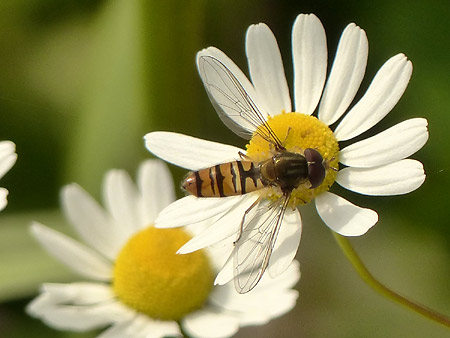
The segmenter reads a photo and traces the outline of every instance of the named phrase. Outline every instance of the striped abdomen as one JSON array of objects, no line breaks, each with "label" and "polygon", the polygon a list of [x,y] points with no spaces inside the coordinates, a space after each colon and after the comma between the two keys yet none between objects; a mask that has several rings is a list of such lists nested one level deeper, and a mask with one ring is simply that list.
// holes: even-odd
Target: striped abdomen
[{"label": "striped abdomen", "polygon": [[263,183],[260,176],[260,170],[258,165],[250,161],[233,161],[227,163],[219,164],[212,167],[189,173],[183,183],[183,188],[192,195],[199,197],[220,197],[240,195],[260,189],[264,187]]}]

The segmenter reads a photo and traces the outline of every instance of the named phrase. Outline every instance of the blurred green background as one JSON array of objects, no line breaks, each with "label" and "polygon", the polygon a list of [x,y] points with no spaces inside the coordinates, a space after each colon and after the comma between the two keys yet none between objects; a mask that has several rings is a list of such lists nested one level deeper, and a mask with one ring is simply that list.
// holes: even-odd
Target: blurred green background
[{"label": "blurred green background", "polygon": [[[333,189],[357,204],[378,210],[380,222],[366,235],[351,241],[375,276],[396,290],[445,313],[450,314],[450,228],[449,224],[450,146],[448,139],[450,123],[450,60],[448,56],[450,29],[450,2],[445,0],[415,1],[366,0],[334,1],[233,1],[115,0],[109,1],[67,0],[5,0],[0,3],[0,138],[16,142],[19,158],[16,165],[0,183],[10,191],[8,208],[0,214],[0,337],[94,337],[95,333],[68,333],[53,330],[26,315],[24,308],[44,281],[68,281],[76,278],[64,267],[47,256],[30,237],[28,229],[31,220],[36,220],[70,234],[71,230],[59,211],[59,188],[70,182],[78,182],[96,197],[100,198],[101,178],[109,168],[125,168],[133,174],[141,161],[151,156],[144,148],[143,137],[148,131],[169,130],[240,146],[245,143],[221,124],[207,98],[195,67],[194,57],[198,50],[213,45],[223,50],[245,70],[244,38],[247,27],[253,23],[266,22],[276,34],[283,56],[289,83],[292,83],[290,33],[293,21],[299,13],[316,13],[326,28],[331,63],[340,33],[348,23],[355,22],[367,32],[369,43],[368,69],[359,96],[363,93],[376,71],[391,56],[402,51],[412,60],[414,67],[413,77],[402,100],[383,121],[363,136],[371,135],[408,118],[423,116],[429,120],[430,138],[426,146],[413,157],[423,162],[428,175],[425,184],[418,190],[405,196],[371,198],[344,191],[335,185]],[[295,310],[263,327],[244,328],[237,337],[449,337],[449,331],[380,297],[362,282],[340,252],[334,240],[311,206],[303,207],[304,231],[298,257],[302,265],[302,278],[298,286],[300,296]],[[171,166],[176,182],[180,181],[185,171]]]}]

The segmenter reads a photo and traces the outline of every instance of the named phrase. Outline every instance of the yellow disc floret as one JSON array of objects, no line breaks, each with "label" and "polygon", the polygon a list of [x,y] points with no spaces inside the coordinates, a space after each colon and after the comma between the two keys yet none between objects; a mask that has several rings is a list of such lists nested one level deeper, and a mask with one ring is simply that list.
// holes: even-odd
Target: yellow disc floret
[{"label": "yellow disc floret", "polygon": [[[299,113],[293,112],[291,113],[284,113],[268,118],[267,124],[278,138],[281,142],[286,151],[303,154],[304,149],[311,148],[316,150],[323,156],[325,167],[327,168],[325,178],[321,185],[314,189],[310,189],[308,183],[302,184],[291,192],[291,206],[301,205],[310,202],[318,194],[329,189],[334,182],[336,177],[338,165],[338,155],[339,149],[338,142],[329,127],[315,117]],[[255,133],[247,146],[247,154],[253,161],[260,162],[268,159],[273,156],[276,151],[274,145],[263,138],[258,133]],[[264,197],[271,199],[279,198],[282,194],[280,189],[276,187],[270,187],[262,191]]]},{"label": "yellow disc floret", "polygon": [[156,319],[167,320],[178,320],[187,314],[201,307],[205,302],[213,286],[213,274],[207,257],[204,251],[200,250],[190,254],[182,255],[176,254],[177,250],[191,238],[182,228],[170,229],[158,229],[151,226],[139,232],[129,239],[118,256],[114,268],[113,289],[118,298],[125,304],[138,311]]}]

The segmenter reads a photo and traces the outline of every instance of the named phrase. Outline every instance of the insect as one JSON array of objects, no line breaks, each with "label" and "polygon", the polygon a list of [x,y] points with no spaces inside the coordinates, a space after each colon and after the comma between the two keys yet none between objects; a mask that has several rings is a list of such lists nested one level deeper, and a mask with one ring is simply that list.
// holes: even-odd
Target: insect
[{"label": "insect", "polygon": [[211,56],[199,56],[198,61],[199,71],[209,97],[222,121],[233,131],[240,136],[248,139],[255,133],[268,142],[272,149],[272,156],[261,162],[255,162],[244,154],[240,154],[241,159],[217,165],[189,173],[183,183],[183,187],[188,193],[201,198],[217,198],[229,196],[241,195],[272,186],[280,188],[282,195],[268,206],[259,207],[260,199],[256,200],[244,213],[232,255],[233,261],[235,289],[240,293],[245,293],[253,289],[259,282],[267,267],[293,190],[304,184],[308,184],[310,189],[318,187],[323,181],[329,166],[316,149],[308,148],[300,153],[287,151],[282,142],[267,123],[264,116],[234,74],[219,60]]}]

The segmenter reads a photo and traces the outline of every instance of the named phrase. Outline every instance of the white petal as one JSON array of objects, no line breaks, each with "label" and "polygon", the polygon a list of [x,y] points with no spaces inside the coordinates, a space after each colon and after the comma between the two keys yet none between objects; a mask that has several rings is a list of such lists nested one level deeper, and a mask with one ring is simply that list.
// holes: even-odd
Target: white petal
[{"label": "white petal", "polygon": [[287,112],[291,112],[291,102],[289,92],[281,56],[276,40],[271,30],[267,25],[261,23],[256,25],[252,25],[248,28],[246,38],[246,51],[251,79],[261,101],[264,101],[270,115],[277,115],[283,111]]},{"label": "white petal", "polygon": [[271,320],[281,316],[292,310],[295,307],[299,294],[298,290],[289,289],[282,293],[270,294],[270,296],[262,295],[261,293],[260,297],[267,297],[266,301],[264,305],[266,307],[264,311],[261,311],[261,307],[258,311],[248,311],[241,315],[240,314],[239,320],[240,326],[244,326],[265,325]]},{"label": "white petal", "polygon": [[315,198],[316,208],[319,215],[326,225],[339,234],[346,236],[359,236],[365,234],[378,220],[378,214],[372,210],[359,207],[353,204],[341,197],[328,192],[323,192]]},{"label": "white petal", "polygon": [[313,113],[319,101],[323,88],[325,80],[327,67],[327,54],[326,37],[324,29],[319,19],[313,14],[306,15],[301,13],[296,19],[293,26],[292,37],[292,44],[294,68],[294,83],[295,111],[309,115]]},{"label": "white petal", "polygon": [[402,122],[374,136],[355,143],[341,150],[339,154],[339,158],[340,162],[348,166],[355,167],[374,167],[394,162],[405,158],[413,154],[421,148],[425,144],[428,139],[427,120],[422,118],[414,118]]},{"label": "white petal", "polygon": [[[293,260],[285,271],[278,276],[273,278],[269,275],[264,275],[259,284],[254,290],[257,292],[262,293],[273,292],[281,292],[287,289],[293,288],[298,282],[300,279],[300,264],[297,260]],[[252,294],[251,292],[246,294]]]},{"label": "white petal", "polygon": [[130,320],[128,321],[123,321],[116,323],[101,333],[101,334],[96,337],[98,338],[140,338],[136,336],[131,332],[130,326],[133,321],[134,320]]},{"label": "white petal", "polygon": [[200,338],[221,338],[230,337],[236,333],[239,328],[238,319],[234,316],[223,312],[219,312],[213,308],[207,307],[187,315],[182,321],[182,326],[183,328],[189,336]]},{"label": "white petal", "polygon": [[366,67],[368,54],[368,42],[364,30],[352,23],[345,28],[340,39],[335,58],[327,83],[325,87],[322,99],[320,103],[318,116],[320,120],[329,125],[338,120],[349,106],[356,94],[363,79]]},{"label": "white petal", "polygon": [[[74,305],[68,305],[61,302],[48,293],[43,293],[32,302],[27,309],[30,314],[41,319],[48,325],[62,330],[85,331],[103,327],[113,323],[126,320],[133,316],[133,312],[122,304],[116,301],[109,301],[86,306]],[[37,312],[34,305],[38,302],[41,302],[39,310]],[[46,302],[46,306],[41,305]]]},{"label": "white petal", "polygon": [[94,283],[72,283],[70,284],[44,284],[42,288],[42,293],[27,306],[27,311],[30,315],[40,318],[49,325],[61,329],[81,331],[88,330],[104,326],[119,321],[129,320],[134,314],[134,312],[122,304],[116,301],[114,293],[109,285]]},{"label": "white petal", "polygon": [[126,171],[114,169],[108,171],[104,177],[103,188],[103,198],[105,202],[105,206],[116,222],[115,222],[127,236],[122,237],[126,240],[134,233],[140,229],[145,225],[140,214],[139,209],[141,197],[136,186]]},{"label": "white petal", "polygon": [[234,242],[234,237],[229,237],[229,238],[212,245],[207,248],[207,252],[209,253],[211,264],[215,272],[217,272],[221,270],[233,251],[234,245],[233,240]]},{"label": "white petal", "polygon": [[271,319],[279,316],[292,309],[295,305],[298,295],[298,291],[290,289],[298,282],[300,276],[299,265],[297,261],[294,261],[285,272],[276,278],[271,279],[269,275],[264,275],[259,284],[252,291],[245,294],[239,294],[235,291],[233,283],[229,283],[221,286],[216,286],[210,296],[210,303],[225,310],[239,313],[239,319],[240,325],[261,325],[267,322]]},{"label": "white petal", "polygon": [[140,314],[136,314],[132,319],[124,322],[120,322],[114,325],[109,329],[99,336],[98,338],[103,337],[103,338],[108,337],[110,338],[114,337],[121,338],[147,338],[146,333],[150,329],[151,323],[147,316]]},{"label": "white petal", "polygon": [[102,333],[98,338],[152,338],[175,337],[180,337],[180,332],[178,326],[175,321],[163,321],[155,320],[143,314],[140,314],[131,320],[118,323]]},{"label": "white petal", "polygon": [[244,198],[241,196],[235,196],[219,198],[200,198],[192,196],[187,196],[176,201],[161,211],[161,212],[155,222],[155,226],[159,228],[169,228],[189,225],[189,224],[203,221],[215,216],[226,212],[232,208]]},{"label": "white petal", "polygon": [[116,297],[110,285],[98,283],[84,282],[76,282],[72,283],[44,283],[41,289],[43,293],[49,293],[62,304],[86,305],[109,301]]},{"label": "white petal", "polygon": [[335,131],[335,135],[339,142],[350,139],[359,135],[369,129],[376,124],[389,113],[399,100],[403,94],[411,77],[412,71],[412,63],[402,54],[398,54],[387,61],[376,74],[366,93],[356,105],[351,109],[338,126]]},{"label": "white petal", "polygon": [[8,190],[4,188],[0,188],[0,211],[4,209],[6,207],[7,203]]},{"label": "white petal", "polygon": [[212,292],[210,298],[210,303],[231,311],[241,312],[256,311],[260,312],[261,310],[269,312],[272,310],[268,305],[268,297],[275,294],[275,298],[282,293],[289,292],[291,288],[296,285],[300,278],[299,262],[294,260],[285,272],[275,278],[271,278],[269,275],[265,274],[255,288],[250,292],[243,294],[237,293],[232,282],[224,285],[216,286]]},{"label": "white petal", "polygon": [[177,253],[186,254],[197,250],[216,243],[233,235],[238,233],[241,221],[245,212],[258,198],[258,194],[248,194],[243,196],[240,200],[235,203],[230,210],[225,213],[211,225],[202,232],[194,237],[182,247],[178,251]]},{"label": "white petal", "polygon": [[298,249],[300,241],[302,229],[302,223],[299,211],[297,209],[293,210],[286,210],[280,230],[269,264],[268,272],[271,277],[277,277],[287,269],[294,259]]},{"label": "white petal", "polygon": [[[146,338],[153,338],[174,337],[180,337],[182,336],[178,325],[175,321],[168,321],[152,320],[150,330],[145,337]],[[151,319],[149,318],[147,317],[147,319]]]},{"label": "white petal", "polygon": [[95,280],[108,281],[111,279],[112,269],[111,263],[89,248],[77,242],[69,237],[51,229],[34,221],[30,228],[31,232],[34,236],[49,253],[76,272],[84,276]]},{"label": "white petal", "polygon": [[[218,273],[214,282],[214,285],[223,285],[231,281],[234,277],[234,261],[233,256],[231,253],[230,255],[223,266]],[[234,285],[233,288],[234,290]]]},{"label": "white petal", "polygon": [[200,139],[181,134],[168,132],[152,132],[145,136],[146,148],[156,156],[170,163],[192,170],[197,170],[218,164],[240,159],[239,152],[245,153],[245,150],[232,146]]},{"label": "white petal", "polygon": [[159,212],[171,203],[175,201],[175,191],[172,177],[169,170],[165,164],[158,160],[146,160],[139,168],[137,179],[138,185],[142,195],[143,200],[142,211],[144,220],[147,225],[153,224]]},{"label": "white petal", "polygon": [[410,159],[405,159],[379,167],[373,168],[355,168],[349,167],[339,171],[336,180],[340,185],[352,191],[367,195],[375,195],[380,196],[405,194],[415,190],[422,185],[425,179],[425,175],[422,163],[418,161]]},{"label": "white petal", "polygon": [[15,145],[13,142],[9,141],[1,141],[0,144],[0,178],[2,178],[11,168],[15,163],[17,159],[17,155],[15,152]]},{"label": "white petal", "polygon": [[87,192],[76,184],[71,184],[64,187],[61,192],[61,198],[63,210],[66,216],[74,226],[81,237],[86,243],[100,252],[112,260],[115,259],[117,253],[120,249],[124,240],[128,238],[130,233],[125,231],[127,228],[116,225],[114,221]]}]

